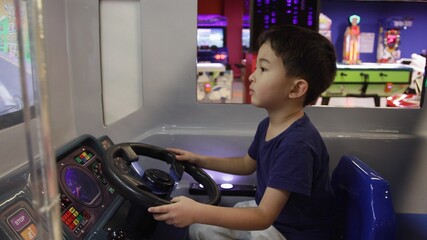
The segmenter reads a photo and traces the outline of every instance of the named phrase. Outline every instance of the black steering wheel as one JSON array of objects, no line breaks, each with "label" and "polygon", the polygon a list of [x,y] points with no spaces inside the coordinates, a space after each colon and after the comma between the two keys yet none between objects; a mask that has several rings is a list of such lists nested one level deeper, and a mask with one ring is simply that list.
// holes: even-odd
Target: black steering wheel
[{"label": "black steering wheel", "polygon": [[[174,189],[175,185],[180,181],[185,171],[206,189],[209,199],[206,204],[216,205],[220,202],[221,196],[219,188],[212,178],[202,169],[184,161],[179,161],[175,159],[175,154],[163,148],[151,145],[140,143],[121,143],[110,147],[107,151],[106,156],[106,161],[102,166],[102,170],[109,183],[124,197],[136,204],[148,207],[157,206],[171,203],[168,198]],[[163,171],[158,169],[149,169],[145,170],[142,176],[137,173],[132,166],[132,162],[138,162],[139,156],[145,156],[166,162],[171,165],[169,173]]]}]

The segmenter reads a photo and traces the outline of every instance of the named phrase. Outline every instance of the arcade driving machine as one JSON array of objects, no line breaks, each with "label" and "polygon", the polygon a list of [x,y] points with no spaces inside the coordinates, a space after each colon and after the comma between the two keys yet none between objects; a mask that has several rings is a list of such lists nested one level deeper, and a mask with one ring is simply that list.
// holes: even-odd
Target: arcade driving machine
[{"label": "arcade driving machine", "polygon": [[[24,121],[28,162],[9,169],[7,173],[1,176],[0,187],[0,239],[33,240],[40,239],[171,239],[171,237],[163,234],[172,234],[177,240],[187,234],[179,229],[170,229],[166,226],[167,231],[158,230],[158,235],[153,235],[157,228],[157,223],[147,211],[147,207],[168,204],[175,190],[180,195],[179,183],[186,172],[191,178],[185,180],[194,182],[204,194],[199,200],[211,204],[218,204],[220,200],[220,192],[218,186],[208,174],[201,169],[185,162],[177,162],[174,154],[160,147],[139,143],[127,143],[115,144],[108,136],[96,137],[89,135],[81,135],[53,152],[49,130],[50,126],[46,110],[47,100],[37,95],[37,112],[30,105],[27,90],[27,74],[23,74],[15,81],[22,83],[24,104],[21,114]],[[33,68],[44,73],[45,59],[39,58],[44,46],[41,40],[32,43],[37,51]],[[40,85],[38,94],[43,95],[47,85],[45,74],[35,74],[36,85]],[[14,5],[11,0],[9,7],[13,9],[17,19],[21,19],[20,13],[25,13],[20,4]],[[28,30],[18,26],[17,45],[23,50],[23,33]],[[149,161],[148,159],[163,163],[163,165],[150,164],[151,167],[142,168],[141,162]],[[19,57],[12,60],[18,60],[22,70],[25,64],[23,55],[25,51],[19,51]],[[13,66],[7,69],[2,68],[1,72],[11,72],[20,67]],[[40,36],[41,29],[35,26],[34,35]],[[6,156],[2,154],[2,162],[13,162]],[[38,126],[35,131],[31,125],[31,121],[37,121]],[[35,2],[32,9],[42,9]],[[6,25],[1,25],[2,32]],[[2,115],[10,114],[2,111]],[[0,20],[5,19],[0,14]],[[35,142],[30,139],[41,140]]]}]

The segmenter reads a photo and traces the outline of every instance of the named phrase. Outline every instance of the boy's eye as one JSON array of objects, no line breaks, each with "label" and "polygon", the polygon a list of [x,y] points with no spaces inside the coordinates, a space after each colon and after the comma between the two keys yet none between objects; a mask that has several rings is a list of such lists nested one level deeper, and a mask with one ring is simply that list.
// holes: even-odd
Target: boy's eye
[{"label": "boy's eye", "polygon": [[263,72],[267,71],[267,69],[263,67],[260,67],[261,72]]}]

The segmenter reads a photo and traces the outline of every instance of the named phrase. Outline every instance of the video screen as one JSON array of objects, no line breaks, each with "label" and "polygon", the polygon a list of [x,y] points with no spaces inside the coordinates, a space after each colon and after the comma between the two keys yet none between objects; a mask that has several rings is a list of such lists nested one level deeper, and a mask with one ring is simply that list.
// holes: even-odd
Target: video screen
[{"label": "video screen", "polygon": [[65,183],[66,189],[69,193],[71,195],[78,201],[84,204],[89,205],[95,202],[95,201],[100,194],[100,190],[95,180],[82,170],[83,169],[71,167],[64,170],[63,179]]},{"label": "video screen", "polygon": [[248,28],[243,28],[242,31],[242,43],[243,49],[247,50],[248,49],[250,48],[250,29]]},{"label": "video screen", "polygon": [[218,28],[220,27],[216,28],[198,28],[197,31],[197,45],[198,47],[202,47],[213,48],[211,47],[223,48],[225,45],[225,32],[224,28]]}]

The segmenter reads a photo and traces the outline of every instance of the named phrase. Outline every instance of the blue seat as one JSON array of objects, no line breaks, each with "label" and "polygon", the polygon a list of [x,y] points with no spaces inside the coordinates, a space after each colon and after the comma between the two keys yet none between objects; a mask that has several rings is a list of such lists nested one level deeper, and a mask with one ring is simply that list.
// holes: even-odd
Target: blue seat
[{"label": "blue seat", "polygon": [[348,155],[344,155],[333,172],[331,180],[332,187],[337,197],[339,212],[340,239],[347,240],[396,240],[396,223],[390,190],[388,182],[366,164],[356,157]]}]

